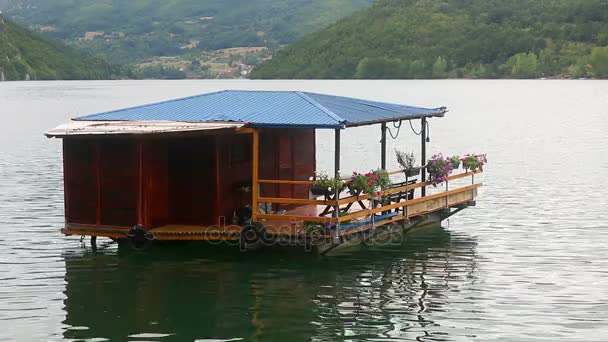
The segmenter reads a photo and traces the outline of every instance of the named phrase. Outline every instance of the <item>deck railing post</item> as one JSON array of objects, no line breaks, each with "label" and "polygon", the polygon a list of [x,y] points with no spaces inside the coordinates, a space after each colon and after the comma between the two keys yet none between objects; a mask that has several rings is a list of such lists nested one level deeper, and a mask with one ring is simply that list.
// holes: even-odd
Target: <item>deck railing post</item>
[{"label": "deck railing post", "polygon": [[251,218],[252,222],[257,222],[258,207],[259,185],[259,131],[255,128],[252,133],[252,196],[252,214]]},{"label": "deck railing post", "polygon": [[[423,183],[426,182],[426,154],[427,132],[427,120],[424,116],[421,120],[421,166],[423,167],[421,171],[421,180]],[[424,197],[426,196],[426,187],[421,187],[421,196]]]},{"label": "deck railing post", "polygon": [[[335,157],[334,164],[335,178],[338,179],[340,178],[340,163],[341,141],[341,133],[340,129],[335,129]],[[340,222],[338,221],[340,212],[339,204],[334,205],[334,216],[336,219],[335,226],[334,239],[334,243],[337,243],[339,238]],[[338,187],[336,186],[334,190],[335,194],[335,200],[338,201],[340,192]]]},{"label": "deck railing post", "polygon": [[381,127],[381,168],[382,170],[386,170],[386,136],[387,124],[382,122]]}]

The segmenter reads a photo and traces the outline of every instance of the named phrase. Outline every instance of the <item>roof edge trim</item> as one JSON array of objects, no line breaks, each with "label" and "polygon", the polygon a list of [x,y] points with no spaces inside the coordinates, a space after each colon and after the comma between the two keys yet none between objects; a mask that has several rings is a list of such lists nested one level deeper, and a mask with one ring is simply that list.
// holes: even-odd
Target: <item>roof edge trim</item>
[{"label": "roof edge trim", "polygon": [[333,119],[336,120],[343,128],[346,121],[346,120],[337,115],[333,112],[320,104],[308,96],[303,92],[297,90],[296,94],[297,94],[304,99],[322,111]]}]

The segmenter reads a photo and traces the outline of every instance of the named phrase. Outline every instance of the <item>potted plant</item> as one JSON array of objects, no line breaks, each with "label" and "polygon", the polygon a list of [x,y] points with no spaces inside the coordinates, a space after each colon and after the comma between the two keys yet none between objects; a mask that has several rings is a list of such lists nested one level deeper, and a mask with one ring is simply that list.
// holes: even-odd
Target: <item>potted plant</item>
[{"label": "potted plant", "polygon": [[429,181],[435,186],[447,180],[453,169],[453,166],[449,158],[445,157],[440,153],[432,156],[427,165],[427,171],[430,177]]},{"label": "potted plant", "polygon": [[421,167],[415,167],[415,157],[413,152],[407,153],[396,149],[395,152],[397,161],[404,173],[406,177],[413,177],[419,175]]},{"label": "potted plant", "polygon": [[452,169],[457,169],[460,167],[461,161],[461,160],[460,156],[456,155],[454,156],[448,158],[448,159],[452,166]]},{"label": "potted plant", "polygon": [[463,166],[465,169],[470,171],[483,170],[483,166],[487,163],[487,158],[485,154],[478,155],[472,154],[468,154],[463,157],[462,162]]},{"label": "potted plant", "polygon": [[351,195],[356,196],[363,194],[367,194],[374,197],[377,197],[381,195],[381,190],[389,188],[391,184],[388,172],[379,169],[375,171],[371,171],[365,174],[354,172],[347,186]]},{"label": "potted plant", "polygon": [[337,190],[339,194],[344,188],[344,181],[339,178],[333,178],[329,177],[327,173],[323,172],[316,173],[315,172],[316,176],[310,190],[313,195],[320,196],[328,196],[334,193]]}]

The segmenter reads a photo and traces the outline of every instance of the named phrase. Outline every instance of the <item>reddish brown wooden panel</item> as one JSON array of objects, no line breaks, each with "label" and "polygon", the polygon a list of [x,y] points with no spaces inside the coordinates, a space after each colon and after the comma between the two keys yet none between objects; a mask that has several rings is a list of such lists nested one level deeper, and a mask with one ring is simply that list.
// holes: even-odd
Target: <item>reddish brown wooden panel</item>
[{"label": "reddish brown wooden panel", "polygon": [[126,226],[134,226],[137,222],[137,208],[139,189],[139,158],[135,141],[130,139],[105,139],[100,142],[101,154],[100,170],[101,180],[101,224],[105,225]]},{"label": "reddish brown wooden panel", "polygon": [[[314,130],[298,130],[296,134],[292,135],[293,142],[293,152],[294,156],[293,161],[293,180],[308,180],[314,173],[316,165],[316,152],[315,150],[316,138]],[[295,185],[293,188],[293,192],[294,198],[308,198],[309,194],[309,186],[305,185]]]},{"label": "reddish brown wooden panel", "polygon": [[168,142],[165,140],[151,140],[142,142],[143,190],[143,198],[144,226],[150,228],[165,225],[169,223],[169,188],[168,165]]},{"label": "reddish brown wooden panel", "polygon": [[97,187],[96,172],[95,143],[93,140],[71,139],[64,139],[64,172],[66,211],[66,222],[71,223],[96,224],[97,212]]},{"label": "reddish brown wooden panel", "polygon": [[217,137],[218,149],[219,172],[221,176],[219,188],[221,201],[219,208],[219,216],[223,218],[227,223],[231,222],[233,216],[236,210],[245,206],[251,204],[251,192],[243,192],[238,189],[240,185],[251,185],[252,177],[252,137],[248,134],[242,135],[226,135]]}]

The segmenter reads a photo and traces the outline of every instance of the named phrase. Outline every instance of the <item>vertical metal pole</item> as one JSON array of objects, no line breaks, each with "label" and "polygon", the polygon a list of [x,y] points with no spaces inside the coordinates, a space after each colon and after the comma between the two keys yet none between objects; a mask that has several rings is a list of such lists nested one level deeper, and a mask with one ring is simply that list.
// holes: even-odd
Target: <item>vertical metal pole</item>
[{"label": "vertical metal pole", "polygon": [[[334,164],[335,178],[339,180],[340,174],[340,163],[341,141],[341,133],[340,129],[335,129],[335,159]],[[334,218],[336,218],[334,238],[334,243],[339,243],[339,225],[340,225],[338,221],[340,212],[339,204],[334,205]],[[334,187],[335,194],[334,198],[337,202],[339,199],[339,192],[338,187]]]},{"label": "vertical metal pole", "polygon": [[381,126],[381,169],[386,170],[386,133],[387,127],[386,123],[382,123]]},{"label": "vertical metal pole", "polygon": [[[422,164],[423,168],[421,171],[421,180],[423,183],[426,182],[426,167],[425,169],[426,161],[426,151],[427,129],[427,120],[424,116],[421,120],[421,166]],[[426,187],[421,187],[422,197],[426,197]]]}]

